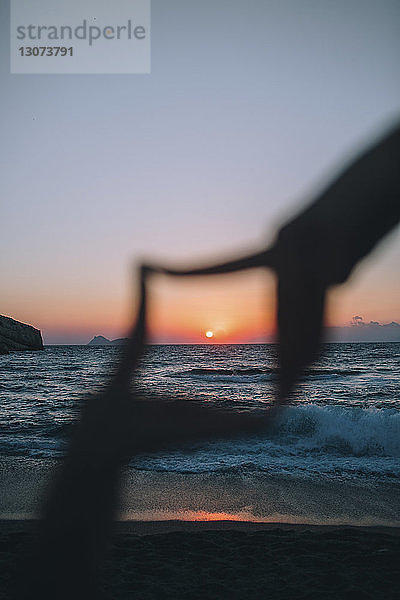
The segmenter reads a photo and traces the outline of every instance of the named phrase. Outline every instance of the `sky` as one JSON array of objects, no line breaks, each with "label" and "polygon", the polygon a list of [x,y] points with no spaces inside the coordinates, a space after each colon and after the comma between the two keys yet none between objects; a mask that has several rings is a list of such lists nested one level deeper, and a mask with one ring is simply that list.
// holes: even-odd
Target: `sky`
[{"label": "sky", "polygon": [[[151,74],[134,75],[10,75],[8,2],[1,0],[0,73],[1,182],[0,313],[40,327],[46,343],[86,343],[97,333],[112,338],[124,336],[132,321],[136,297],[135,266],[143,259],[179,265],[206,262],[270,244],[281,225],[313,197],[354,155],[400,117],[398,59],[400,52],[400,3],[394,0],[201,0],[152,0],[151,49]],[[159,278],[152,283],[150,327],[154,341],[201,341],[207,329],[215,332],[215,341],[250,341],[271,333],[274,328],[274,276],[256,273],[184,282]],[[380,322],[400,321],[400,231],[395,231],[358,267],[348,283],[331,293],[327,324],[339,326],[349,323],[354,315]]]}]

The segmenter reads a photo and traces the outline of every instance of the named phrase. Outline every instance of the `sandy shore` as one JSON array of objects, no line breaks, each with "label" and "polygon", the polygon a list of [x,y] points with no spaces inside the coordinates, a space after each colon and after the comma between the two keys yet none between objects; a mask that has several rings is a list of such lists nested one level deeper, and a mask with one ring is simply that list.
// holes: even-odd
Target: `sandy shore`
[{"label": "sandy shore", "polygon": [[[317,481],[302,478],[284,477],[253,473],[224,474],[202,473],[198,474],[139,471],[127,469],[123,478],[120,505],[120,519],[139,521],[182,520],[235,520],[271,523],[281,522],[293,524],[379,526],[400,527],[399,496],[400,490],[398,481],[358,483],[354,482],[325,480]],[[0,519],[29,519],[37,516],[43,495],[54,472],[60,465],[60,461],[15,457],[0,457]]]},{"label": "sandy shore", "polygon": [[[123,480],[120,513],[125,519],[115,523],[112,547],[101,574],[102,587],[108,598],[120,600],[263,599],[389,599],[397,598],[400,587],[398,560],[400,556],[399,487],[397,482],[363,484],[326,481],[317,482],[252,474],[233,475],[185,474],[143,472],[127,469]],[[46,460],[0,457],[0,464],[0,532],[0,598],[12,599],[19,558],[29,553],[38,522],[30,519],[38,513],[42,496],[59,462]]]},{"label": "sandy shore", "polygon": [[[199,522],[168,521],[158,522],[116,522],[111,554],[101,573],[102,586],[109,598],[118,599],[216,599],[227,598],[252,600],[257,598],[280,599],[304,598],[321,599],[369,598],[397,599],[400,580],[398,561],[400,550],[400,528],[319,526],[253,523],[225,521]],[[29,547],[37,525],[34,521],[2,521],[0,531],[2,580],[0,591],[0,598],[12,598],[18,556]]]}]

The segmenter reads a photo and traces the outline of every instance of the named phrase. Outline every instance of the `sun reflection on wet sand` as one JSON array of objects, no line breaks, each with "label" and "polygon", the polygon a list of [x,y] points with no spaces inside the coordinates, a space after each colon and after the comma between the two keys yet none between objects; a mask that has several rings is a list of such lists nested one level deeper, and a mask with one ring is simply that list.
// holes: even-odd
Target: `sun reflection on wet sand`
[{"label": "sun reflection on wet sand", "polygon": [[274,523],[283,522],[297,524],[303,524],[311,520],[304,520],[297,518],[292,518],[285,515],[273,514],[263,517],[257,516],[250,512],[245,510],[234,513],[226,512],[210,512],[202,510],[184,510],[180,511],[158,510],[154,511],[125,511],[119,515],[119,520],[126,521],[174,521],[193,522],[198,521],[202,522],[221,521],[247,522],[254,523]]}]

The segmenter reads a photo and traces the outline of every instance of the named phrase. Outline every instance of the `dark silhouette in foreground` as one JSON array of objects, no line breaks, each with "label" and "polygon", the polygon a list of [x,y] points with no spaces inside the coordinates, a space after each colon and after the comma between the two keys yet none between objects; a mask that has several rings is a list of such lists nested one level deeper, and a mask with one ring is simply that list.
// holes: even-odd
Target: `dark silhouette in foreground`
[{"label": "dark silhouette in foreground", "polygon": [[[225,263],[189,270],[179,270],[158,266],[143,266],[140,271],[140,300],[137,319],[116,373],[104,394],[87,400],[68,454],[49,492],[44,512],[44,520],[37,550],[24,572],[20,596],[26,598],[101,598],[96,585],[96,573],[105,550],[117,504],[121,469],[130,458],[143,451],[154,451],[189,440],[228,436],[265,429],[278,406],[287,400],[303,370],[317,356],[321,334],[326,292],[329,286],[345,281],[354,267],[400,219],[400,172],[399,168],[400,132],[397,128],[357,160],[302,213],[281,229],[272,248]],[[271,267],[278,276],[278,318],[280,371],[274,408],[262,414],[235,414],[190,403],[162,399],[142,400],[132,393],[132,381],[146,341],[146,283],[149,276],[160,273],[176,276],[189,276],[228,273],[254,267]]]}]

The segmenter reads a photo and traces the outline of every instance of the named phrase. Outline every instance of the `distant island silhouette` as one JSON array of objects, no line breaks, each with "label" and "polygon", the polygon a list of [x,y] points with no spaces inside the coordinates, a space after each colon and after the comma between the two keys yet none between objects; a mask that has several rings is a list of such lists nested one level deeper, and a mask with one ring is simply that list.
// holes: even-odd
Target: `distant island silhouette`
[{"label": "distant island silhouette", "polygon": [[87,345],[92,346],[98,346],[115,345],[119,345],[123,344],[128,341],[128,338],[120,338],[112,340],[110,340],[102,335],[98,335],[93,337]]}]

